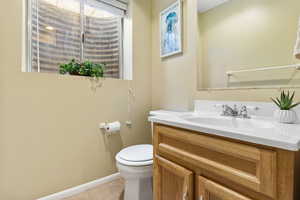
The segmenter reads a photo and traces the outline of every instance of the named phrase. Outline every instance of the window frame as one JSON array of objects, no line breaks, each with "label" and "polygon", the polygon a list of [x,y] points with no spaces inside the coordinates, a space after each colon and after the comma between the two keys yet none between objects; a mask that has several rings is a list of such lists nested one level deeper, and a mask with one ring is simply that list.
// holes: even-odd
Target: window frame
[{"label": "window frame", "polygon": [[25,8],[26,10],[26,46],[26,50],[25,54],[26,58],[26,64],[25,68],[26,72],[32,72],[32,1],[34,0],[25,0],[26,4]]}]

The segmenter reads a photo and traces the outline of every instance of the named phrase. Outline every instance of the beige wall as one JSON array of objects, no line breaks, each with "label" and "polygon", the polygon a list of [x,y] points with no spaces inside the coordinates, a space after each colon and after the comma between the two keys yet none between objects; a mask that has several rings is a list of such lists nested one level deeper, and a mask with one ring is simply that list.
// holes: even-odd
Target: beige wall
[{"label": "beige wall", "polygon": [[[163,108],[175,109],[177,110],[192,109],[193,99],[214,100],[228,100],[251,101],[270,101],[270,96],[278,95],[279,91],[278,89],[237,90],[213,91],[199,91],[197,88],[197,76],[196,74],[198,69],[197,65],[199,61],[196,63],[194,62],[200,58],[193,52],[197,52],[199,43],[197,23],[197,11],[196,0],[184,0],[184,51],[183,55],[173,57],[163,60],[159,58],[159,14],[160,10],[166,7],[170,4],[171,0],[166,1],[157,0],[153,0],[152,20],[153,36],[152,34],[153,51],[152,92],[152,104],[154,109]],[[300,89],[296,90],[297,99],[300,100]]]},{"label": "beige wall", "polygon": [[184,29],[183,34],[184,39],[183,42],[183,49],[184,53],[163,59],[161,59],[159,51],[160,47],[159,17],[160,12],[174,2],[174,0],[153,0],[152,9],[152,27],[153,31],[152,40],[152,96],[153,108],[160,108],[180,110],[185,110],[192,107],[193,92],[196,86],[196,77],[197,79],[196,66],[197,61],[196,54],[197,54],[195,41],[197,36],[196,29],[197,31],[197,13],[195,9],[197,7],[196,0],[183,0],[183,25]]},{"label": "beige wall", "polygon": [[[9,1],[1,1],[0,6],[0,92],[0,200],[30,200],[85,183],[116,172],[114,156],[121,148],[129,145],[151,142],[151,135],[149,125],[147,121],[147,114],[151,107],[151,46],[151,2],[147,0],[133,0],[131,7],[133,12],[134,62],[134,81],[110,80],[101,80],[102,86],[94,90],[90,87],[94,84],[88,79],[77,77],[71,77],[49,74],[21,73],[22,0],[11,0]],[[118,120],[124,122],[131,119],[133,123],[133,128],[122,127],[121,135],[105,138],[98,129],[98,122]],[[128,87],[129,83],[133,88],[136,96],[131,98],[132,114],[128,114]]]},{"label": "beige wall", "polygon": [[[249,69],[259,67],[274,66],[292,64],[300,62],[293,56],[293,50],[295,45],[298,21],[300,13],[300,0],[294,0],[279,1],[261,0],[232,0],[220,6],[199,15],[199,26],[202,50],[198,52],[202,55],[202,69],[199,73],[205,83],[199,87],[208,88],[223,88],[227,86],[227,71],[234,70]],[[230,78],[229,84],[233,87],[244,86],[267,85],[288,85],[299,84],[300,73],[295,73],[295,69],[289,70],[279,70],[242,73],[236,74]]]}]

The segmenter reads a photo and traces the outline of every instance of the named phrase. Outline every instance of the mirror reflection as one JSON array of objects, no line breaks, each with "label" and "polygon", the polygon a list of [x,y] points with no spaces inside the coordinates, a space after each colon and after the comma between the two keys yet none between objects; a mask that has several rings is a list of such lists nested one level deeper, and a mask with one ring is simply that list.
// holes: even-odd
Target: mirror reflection
[{"label": "mirror reflection", "polygon": [[296,58],[300,49],[300,41],[297,41],[297,35],[299,23],[300,9],[300,1],[296,0],[277,0],[279,1],[265,0],[198,0],[198,27],[199,39],[198,50],[199,62],[198,85],[199,89],[224,88],[257,87],[266,87],[293,86],[300,85],[300,61]]}]

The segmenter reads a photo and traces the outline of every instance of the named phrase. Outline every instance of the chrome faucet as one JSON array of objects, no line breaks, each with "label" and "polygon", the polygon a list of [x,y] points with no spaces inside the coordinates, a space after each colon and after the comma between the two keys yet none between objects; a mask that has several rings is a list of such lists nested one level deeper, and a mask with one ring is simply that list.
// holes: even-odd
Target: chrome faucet
[{"label": "chrome faucet", "polygon": [[231,107],[227,105],[223,105],[222,107],[223,111],[222,109],[222,114],[220,115],[225,116],[230,116],[234,117],[238,115],[238,112],[237,107],[235,104],[233,108],[231,108]]},{"label": "chrome faucet", "polygon": [[247,106],[242,106],[239,111],[237,108],[237,105],[233,105],[235,106],[232,108],[230,106],[226,105],[222,105],[222,112],[221,116],[235,117],[240,118],[250,118],[250,116],[248,114]]}]

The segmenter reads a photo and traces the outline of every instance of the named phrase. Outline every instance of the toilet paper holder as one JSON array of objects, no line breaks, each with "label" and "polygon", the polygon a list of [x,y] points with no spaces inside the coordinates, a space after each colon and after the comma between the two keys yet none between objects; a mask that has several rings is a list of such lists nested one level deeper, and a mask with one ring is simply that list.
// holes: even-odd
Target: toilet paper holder
[{"label": "toilet paper holder", "polygon": [[121,123],[118,121],[110,123],[101,123],[99,124],[99,128],[105,132],[105,133],[109,133],[110,134],[119,132],[121,129]]}]

